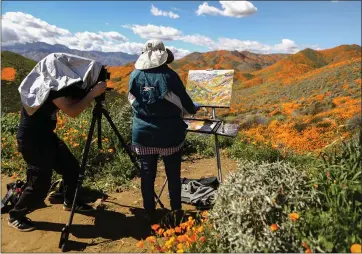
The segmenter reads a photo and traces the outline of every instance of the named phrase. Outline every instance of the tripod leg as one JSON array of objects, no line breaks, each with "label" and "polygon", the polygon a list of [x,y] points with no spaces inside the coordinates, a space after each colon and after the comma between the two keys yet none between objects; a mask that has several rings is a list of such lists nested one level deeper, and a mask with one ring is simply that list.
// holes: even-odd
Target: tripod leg
[{"label": "tripod leg", "polygon": [[97,118],[97,124],[98,136],[97,134],[98,142],[98,149],[102,149],[102,130],[101,126],[102,114],[99,114]]},{"label": "tripod leg", "polygon": [[167,177],[166,178],[162,186],[158,196],[156,197],[159,199],[160,199],[164,189],[168,180]]},{"label": "tripod leg", "polygon": [[[139,172],[140,170],[140,168],[135,157],[134,156],[121,135],[118,130],[110,116],[108,112],[108,111],[103,108],[102,111],[102,112],[108,121],[116,135],[126,152],[130,158],[135,167]],[[155,192],[154,194],[155,198],[158,203],[160,204],[161,208],[165,208],[159,197]]]},{"label": "tripod leg", "polygon": [[140,168],[135,157],[134,156],[121,135],[118,130],[110,116],[108,112],[104,109],[102,109],[102,112],[105,116],[112,128],[123,147],[130,158],[135,167],[139,170],[140,170]]},{"label": "tripod leg", "polygon": [[70,228],[74,216],[76,200],[77,200],[78,192],[79,188],[81,187],[84,176],[85,169],[86,163],[88,157],[90,145],[94,130],[97,116],[93,113],[93,116],[86,143],[85,148],[83,155],[82,162],[81,166],[78,180],[74,197],[72,207],[70,214],[70,217],[68,222],[62,230],[62,231],[59,243],[59,248],[61,248],[63,252],[66,251],[67,244],[70,232]]}]

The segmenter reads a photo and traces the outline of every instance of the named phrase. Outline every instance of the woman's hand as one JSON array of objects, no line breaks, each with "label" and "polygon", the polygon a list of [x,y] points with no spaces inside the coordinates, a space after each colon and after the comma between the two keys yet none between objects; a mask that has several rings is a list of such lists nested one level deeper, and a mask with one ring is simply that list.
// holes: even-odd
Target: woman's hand
[{"label": "woman's hand", "polygon": [[198,111],[199,111],[201,107],[198,103],[194,102],[195,110]]},{"label": "woman's hand", "polygon": [[98,83],[97,83],[90,92],[93,98],[94,98],[102,94],[106,91],[107,85],[107,83],[103,81],[102,81]]}]

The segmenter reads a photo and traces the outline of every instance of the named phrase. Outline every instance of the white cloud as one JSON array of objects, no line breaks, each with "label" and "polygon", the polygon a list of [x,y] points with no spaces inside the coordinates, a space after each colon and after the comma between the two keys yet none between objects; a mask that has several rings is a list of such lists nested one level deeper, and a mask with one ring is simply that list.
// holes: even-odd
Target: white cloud
[{"label": "white cloud", "polygon": [[141,43],[128,42],[128,39],[123,35],[115,31],[102,32],[104,31],[94,32],[85,31],[83,32],[72,33],[66,29],[60,28],[54,25],[52,25],[29,14],[18,12],[8,12],[2,15],[2,33],[1,38],[3,45],[11,45],[17,43],[28,43],[40,41],[51,44],[61,44],[73,49],[86,50],[110,51],[119,52],[119,51],[132,54],[140,54],[143,44]]},{"label": "white cloud", "polygon": [[[293,41],[289,39],[282,39],[281,43],[273,45],[264,44],[260,42],[256,41],[248,40],[241,40],[237,39],[220,37],[216,42],[209,37],[198,34],[190,35],[185,35],[179,30],[175,28],[170,27],[158,26],[149,24],[147,25],[137,25],[128,25],[122,26],[132,30],[136,34],[145,39],[175,40],[182,41],[206,47],[211,50],[227,50],[248,51],[265,54],[272,53],[294,53],[298,52],[302,48]],[[319,47],[315,46],[314,48]]]},{"label": "white cloud", "polygon": [[23,13],[21,12],[8,12],[3,15],[2,16],[2,20],[11,23],[15,26],[20,26],[26,29],[30,29],[34,32],[36,32],[36,35],[51,36],[64,36],[72,34],[66,29],[59,28],[53,25],[51,25],[46,22],[32,16],[33,15]]},{"label": "white cloud", "polygon": [[[86,50],[95,50],[107,52],[123,52],[131,54],[140,54],[145,43],[131,42],[123,35],[115,31],[106,31],[92,32],[86,31],[82,32],[72,33],[66,29],[60,28],[27,14],[19,12],[8,12],[2,15],[2,34],[1,36],[3,45],[10,45],[16,43],[20,43],[35,42],[39,41],[51,44],[61,44],[73,49]],[[199,34],[184,35],[181,31],[175,28],[148,24],[149,25],[128,25],[122,26],[130,29],[136,34],[145,39],[158,39],[167,41],[176,40],[203,46],[210,50],[226,50],[249,51],[257,53],[295,53],[307,47],[314,49],[320,49],[318,45],[299,45],[294,41],[285,38],[279,43],[271,45],[262,43],[257,41],[221,37],[216,40],[210,38]],[[192,52],[190,50],[182,49],[171,46],[169,47],[174,53],[176,60]]]},{"label": "white cloud", "polygon": [[180,17],[179,15],[172,12],[163,11],[159,9],[153,5],[152,5],[151,9],[151,13],[155,16],[164,16],[169,17],[174,19],[178,19]]},{"label": "white cloud", "polygon": [[[65,29],[60,28],[34,17],[31,15],[19,12],[6,12],[2,17],[2,31],[1,38],[3,45],[11,45],[17,43],[45,42],[51,44],[62,44],[72,49],[85,50],[94,50],[106,52],[123,52],[131,54],[141,54],[144,43],[131,42],[123,35],[115,31],[102,32],[104,31],[94,32],[87,31],[74,33],[74,34]],[[175,29],[164,27],[158,27],[162,32],[164,37],[180,34],[181,32]],[[188,50],[176,48],[171,46],[170,49],[174,52],[176,60],[190,53]],[[152,31],[157,32],[157,28]],[[143,30],[139,28],[141,33]],[[136,26],[136,31],[139,31]]]},{"label": "white cloud", "polygon": [[203,4],[199,6],[197,12],[196,10],[197,15],[222,15],[223,11],[215,7],[211,6],[209,6],[207,2],[204,2]]},{"label": "white cloud", "polygon": [[181,34],[181,31],[177,29],[171,27],[159,26],[149,24],[147,25],[125,25],[122,27],[130,29],[136,34],[140,36],[141,38],[145,39],[149,39],[170,40],[174,40],[178,38]]},{"label": "white cloud", "polygon": [[175,59],[179,59],[182,58],[187,55],[191,53],[189,50],[184,49],[176,48],[172,46],[166,46],[166,48],[170,49],[174,55]]},{"label": "white cloud", "polygon": [[111,32],[100,32],[99,34],[111,40],[119,41],[124,42],[129,40],[124,36],[121,34],[117,32],[113,32],[115,31]]},{"label": "white cloud", "polygon": [[197,12],[196,10],[197,15],[217,15],[240,18],[248,16],[257,12],[257,9],[251,2],[247,1],[219,1],[221,5],[222,9],[217,8],[213,6],[208,5],[208,3],[206,2],[199,6]]},{"label": "white cloud", "polygon": [[294,41],[287,39],[282,39],[282,43],[274,45],[273,49],[275,52],[286,53],[295,53],[299,51],[299,47],[298,46]]},{"label": "white cloud", "polygon": [[197,34],[195,35],[191,35],[181,36],[179,39],[186,42],[198,45],[205,46],[209,48],[210,48],[214,47],[214,41],[208,37],[201,35]]},{"label": "white cloud", "polygon": [[15,41],[21,43],[38,41],[39,38],[44,38],[44,41],[54,41],[53,37],[54,38],[62,36],[68,36],[72,34],[66,29],[59,28],[46,22],[34,17],[31,15],[20,12],[6,12],[2,17],[2,27],[3,31],[2,36],[2,42],[6,45]]},{"label": "white cloud", "polygon": [[[256,53],[266,54],[273,53],[295,53],[299,51],[305,47],[298,46],[293,40],[287,39],[282,39],[281,43],[273,45],[264,44],[258,41],[242,40],[227,38],[219,38],[217,43],[215,43],[213,49],[216,50],[221,50],[219,49],[227,50],[248,51]],[[317,47],[319,46],[314,46]]]},{"label": "white cloud", "polygon": [[106,44],[102,46],[102,51],[107,52],[125,52],[131,54],[135,54],[140,55],[142,51],[142,49],[144,45],[143,43],[130,42],[114,43],[109,42],[109,43]]},{"label": "white cloud", "polygon": [[217,43],[215,44],[214,49],[218,50],[222,49],[224,50],[251,51],[261,53],[268,53],[272,50],[272,46],[265,45],[257,41],[243,40],[234,39],[228,38],[219,38]]}]

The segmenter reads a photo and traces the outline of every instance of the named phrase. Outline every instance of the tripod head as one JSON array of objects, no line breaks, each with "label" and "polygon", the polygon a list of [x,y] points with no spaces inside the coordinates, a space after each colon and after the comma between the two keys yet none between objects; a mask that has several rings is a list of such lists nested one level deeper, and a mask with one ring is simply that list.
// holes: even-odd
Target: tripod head
[{"label": "tripod head", "polygon": [[[105,101],[105,93],[104,93],[100,95],[96,97],[95,96],[95,100],[97,103],[101,103]],[[107,91],[112,91],[115,89],[107,87],[106,90]]]}]

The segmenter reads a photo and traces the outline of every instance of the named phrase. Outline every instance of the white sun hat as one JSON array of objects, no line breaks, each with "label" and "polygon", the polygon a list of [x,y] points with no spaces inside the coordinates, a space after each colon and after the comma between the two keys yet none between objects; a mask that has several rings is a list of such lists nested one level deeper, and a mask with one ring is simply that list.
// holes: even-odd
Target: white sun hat
[{"label": "white sun hat", "polygon": [[172,62],[174,57],[173,56],[172,52],[170,50],[166,49],[162,41],[158,40],[150,40],[145,43],[142,53],[137,60],[135,64],[135,68],[141,70],[145,70],[155,68],[160,66],[166,63],[167,62],[168,63]]}]

